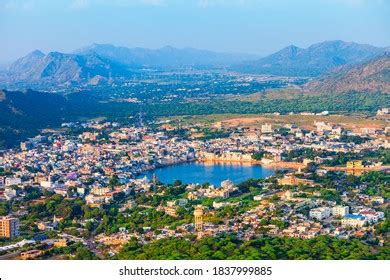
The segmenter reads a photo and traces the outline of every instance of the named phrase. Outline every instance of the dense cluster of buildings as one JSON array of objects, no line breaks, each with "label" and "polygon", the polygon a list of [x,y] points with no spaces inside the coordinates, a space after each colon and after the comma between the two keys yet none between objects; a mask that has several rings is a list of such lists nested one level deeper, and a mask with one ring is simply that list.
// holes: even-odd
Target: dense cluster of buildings
[{"label": "dense cluster of buildings", "polygon": [[[358,132],[346,131],[342,126],[321,122],[314,122],[315,129],[310,131],[291,124],[275,129],[269,124],[262,124],[261,129],[243,128],[229,129],[230,137],[205,140],[192,137],[193,127],[184,128],[188,133],[185,138],[177,135],[169,129],[153,129],[145,127],[125,126],[110,122],[90,122],[78,124],[71,123],[62,125],[75,133],[60,132],[45,136],[38,136],[20,144],[20,148],[0,152],[0,200],[10,201],[23,199],[26,195],[26,188],[33,187],[72,199],[78,197],[83,199],[88,206],[99,208],[120,196],[128,198],[118,211],[122,213],[135,207],[152,207],[147,205],[137,205],[133,198],[138,194],[159,195],[156,190],[158,178],[148,179],[142,176],[143,172],[164,166],[197,160],[210,162],[219,161],[269,164],[296,170],[279,177],[273,184],[261,183],[262,192],[251,197],[254,206],[228,217],[221,223],[205,222],[204,217],[212,217],[227,207],[240,207],[242,202],[229,199],[241,192],[233,182],[226,180],[219,186],[192,184],[185,186],[186,197],[162,202],[156,209],[174,218],[178,217],[178,209],[183,207],[185,211],[194,211],[194,222],[182,224],[173,229],[170,224],[155,231],[145,227],[142,232],[130,232],[125,228],[114,234],[96,236],[95,241],[111,247],[123,244],[133,237],[144,243],[171,236],[184,236],[189,233],[197,233],[199,238],[226,232],[236,233],[240,238],[247,239],[268,235],[310,238],[320,235],[332,235],[342,237],[354,236],[363,231],[369,231],[371,226],[384,219],[384,213],[366,205],[383,205],[387,203],[383,197],[365,197],[360,193],[351,200],[347,193],[343,204],[326,201],[317,194],[310,193],[309,197],[303,192],[290,190],[291,185],[313,188],[318,185],[310,176],[310,171],[302,172],[301,169],[312,163],[319,165],[330,158],[318,157],[296,161],[285,158],[289,152],[306,148],[334,152],[349,152],[358,153],[363,150],[375,150],[389,147],[385,129],[362,129]],[[0,217],[0,237],[13,239],[19,235],[19,219],[14,217],[16,213]],[[40,231],[56,230],[61,217],[36,222]],[[361,143],[345,142],[340,141],[342,135],[357,135],[369,139]],[[349,161],[345,170],[363,170],[367,167],[360,161]],[[197,203],[205,199],[213,199],[210,207],[194,207],[193,203]],[[327,169],[318,168],[317,175],[326,174]],[[371,166],[380,167],[382,162],[372,161]],[[70,241],[69,235],[56,245]],[[262,154],[261,161],[253,155]],[[40,252],[29,252],[33,255],[39,256]],[[78,221],[83,225],[87,221]],[[275,212],[282,213],[275,217]],[[364,199],[371,200],[367,204]],[[307,209],[307,214],[301,209]]]}]

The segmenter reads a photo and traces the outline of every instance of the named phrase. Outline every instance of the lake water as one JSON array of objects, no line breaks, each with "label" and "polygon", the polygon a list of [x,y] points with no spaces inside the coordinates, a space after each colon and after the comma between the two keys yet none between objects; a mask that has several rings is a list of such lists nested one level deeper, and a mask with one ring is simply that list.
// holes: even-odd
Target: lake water
[{"label": "lake water", "polygon": [[219,187],[221,182],[228,179],[232,181],[236,184],[251,178],[264,178],[275,173],[274,169],[265,168],[259,165],[255,165],[231,163],[211,163],[191,162],[189,163],[185,163],[169,166],[146,172],[140,175],[139,178],[146,176],[151,179],[154,173],[160,181],[164,183],[172,183],[176,180],[180,180],[185,183],[198,183],[202,184],[207,182]]}]

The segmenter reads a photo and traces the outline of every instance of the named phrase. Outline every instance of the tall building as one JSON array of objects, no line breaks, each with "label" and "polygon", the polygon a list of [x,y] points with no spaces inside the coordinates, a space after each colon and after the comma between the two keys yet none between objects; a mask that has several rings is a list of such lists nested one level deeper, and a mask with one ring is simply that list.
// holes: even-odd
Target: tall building
[{"label": "tall building", "polygon": [[11,238],[13,238],[19,236],[19,219],[10,217],[4,216],[0,218],[0,237]]},{"label": "tall building", "polygon": [[155,173],[154,172],[151,182],[151,190],[155,192],[157,191],[157,187],[158,179]]},{"label": "tall building", "polygon": [[203,211],[203,207],[200,205],[198,205],[195,210],[194,212],[195,222],[195,227],[196,231],[201,232],[203,231],[203,216],[204,212]]},{"label": "tall building", "polygon": [[349,215],[349,207],[347,206],[336,206],[332,208],[332,212],[333,216],[339,217],[343,217],[347,215],[348,213]]}]

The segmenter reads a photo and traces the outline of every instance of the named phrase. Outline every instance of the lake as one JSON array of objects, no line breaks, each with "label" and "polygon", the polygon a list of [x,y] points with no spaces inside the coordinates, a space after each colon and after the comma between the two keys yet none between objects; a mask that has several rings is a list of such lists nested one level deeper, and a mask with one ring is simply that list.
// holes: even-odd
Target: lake
[{"label": "lake", "polygon": [[268,168],[265,168],[259,165],[255,165],[234,163],[213,163],[191,162],[189,163],[185,163],[163,167],[150,171],[144,173],[139,176],[139,178],[146,176],[151,179],[154,173],[160,181],[164,183],[172,183],[176,180],[180,180],[184,183],[205,183],[207,182],[219,187],[221,182],[228,179],[232,181],[236,184],[251,178],[264,178],[274,174],[276,170]]}]

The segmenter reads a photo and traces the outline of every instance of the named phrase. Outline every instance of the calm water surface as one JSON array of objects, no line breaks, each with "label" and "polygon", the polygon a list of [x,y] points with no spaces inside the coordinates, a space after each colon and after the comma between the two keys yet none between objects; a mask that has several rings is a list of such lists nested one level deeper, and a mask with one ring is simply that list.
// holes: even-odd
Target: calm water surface
[{"label": "calm water surface", "polygon": [[205,183],[207,182],[216,186],[219,186],[222,181],[229,179],[235,183],[239,183],[251,178],[264,178],[275,173],[274,169],[265,168],[259,165],[252,165],[232,163],[214,163],[212,164],[208,163],[193,162],[189,163],[186,163],[168,166],[147,172],[144,173],[139,176],[140,178],[146,176],[151,179],[154,173],[162,183],[172,183],[176,180],[180,180],[185,183]]}]

